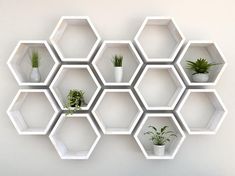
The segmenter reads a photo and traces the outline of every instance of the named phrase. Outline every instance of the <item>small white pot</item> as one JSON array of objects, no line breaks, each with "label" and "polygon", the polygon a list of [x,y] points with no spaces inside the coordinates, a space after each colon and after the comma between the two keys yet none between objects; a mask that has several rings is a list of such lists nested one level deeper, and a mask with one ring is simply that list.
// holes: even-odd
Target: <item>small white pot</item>
[{"label": "small white pot", "polygon": [[157,156],[164,156],[165,154],[165,145],[153,145],[154,154]]},{"label": "small white pot", "polygon": [[115,82],[119,82],[117,83],[122,82],[123,74],[123,67],[114,67],[115,81]]},{"label": "small white pot", "polygon": [[32,68],[32,70],[30,76],[30,81],[33,82],[40,82],[41,80],[41,76],[38,68]]},{"label": "small white pot", "polygon": [[209,74],[207,73],[200,73],[192,75],[192,80],[195,82],[208,82],[209,78]]}]

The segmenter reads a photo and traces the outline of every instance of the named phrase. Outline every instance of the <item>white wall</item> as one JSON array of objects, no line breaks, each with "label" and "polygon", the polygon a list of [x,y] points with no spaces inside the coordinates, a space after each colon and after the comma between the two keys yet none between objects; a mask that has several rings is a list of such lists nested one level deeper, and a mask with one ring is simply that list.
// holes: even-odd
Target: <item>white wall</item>
[{"label": "white wall", "polygon": [[[131,176],[176,175],[180,176],[185,175],[196,176],[200,175],[211,176],[228,176],[235,175],[234,162],[235,164],[235,142],[234,138],[235,110],[234,106],[235,102],[235,90],[234,92],[235,81],[234,76],[235,62],[234,58],[235,54],[234,44],[235,34],[235,2],[232,0],[199,0],[195,1],[180,0],[176,1],[164,0],[102,0],[98,1],[90,0],[36,0],[32,1],[20,0],[0,0],[0,92],[0,175],[5,176],[22,175],[26,176],[35,175],[58,175],[84,175],[82,176],[94,175]],[[63,15],[87,15],[90,17],[103,39],[132,39],[137,31],[146,15],[162,15],[174,17],[179,26],[187,39],[210,39],[216,41],[220,46],[226,57],[229,64],[216,88],[228,109],[229,112],[217,135],[213,136],[188,136],[182,147],[174,160],[170,161],[152,161],[146,160],[137,145],[132,136],[104,136],[102,137],[90,159],[86,161],[69,161],[61,160],[49,140],[47,136],[19,136],[13,126],[6,114],[6,110],[12,100],[18,89],[17,84],[6,65],[7,60],[18,40],[25,39],[48,39],[52,31],[59,19]]]}]

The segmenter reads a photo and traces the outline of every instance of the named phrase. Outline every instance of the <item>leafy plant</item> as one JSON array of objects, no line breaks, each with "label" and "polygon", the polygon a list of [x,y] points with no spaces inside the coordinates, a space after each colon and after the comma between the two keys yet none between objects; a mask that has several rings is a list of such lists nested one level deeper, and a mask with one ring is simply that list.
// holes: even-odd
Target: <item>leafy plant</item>
[{"label": "leafy plant", "polygon": [[78,110],[80,110],[82,105],[85,104],[86,104],[84,98],[84,96],[85,92],[81,90],[80,90],[72,89],[74,90],[70,90],[67,96],[67,101],[65,105],[65,108],[69,109],[67,110],[69,111],[65,114],[72,114],[76,112]]},{"label": "leafy plant", "polygon": [[149,125],[151,126],[147,126],[152,130],[150,130],[144,133],[145,136],[146,134],[151,136],[150,139],[153,143],[155,145],[164,145],[168,142],[170,142],[170,138],[173,137],[177,137],[177,136],[174,132],[174,131],[167,130],[168,126],[164,126],[158,131],[156,127]]},{"label": "leafy plant", "polygon": [[123,58],[124,57],[120,55],[116,55],[114,56],[113,57],[112,62],[115,68],[116,67],[122,67]]},{"label": "leafy plant", "polygon": [[186,63],[187,61],[187,69],[189,69],[193,71],[194,71],[193,75],[201,73],[210,73],[208,72],[209,68],[210,68],[215,65],[216,65],[218,64],[210,63],[205,59],[201,58],[199,60],[198,58],[195,62],[187,60]]},{"label": "leafy plant", "polygon": [[33,51],[31,57],[31,62],[32,68],[38,68],[39,66],[39,55],[37,51]]}]

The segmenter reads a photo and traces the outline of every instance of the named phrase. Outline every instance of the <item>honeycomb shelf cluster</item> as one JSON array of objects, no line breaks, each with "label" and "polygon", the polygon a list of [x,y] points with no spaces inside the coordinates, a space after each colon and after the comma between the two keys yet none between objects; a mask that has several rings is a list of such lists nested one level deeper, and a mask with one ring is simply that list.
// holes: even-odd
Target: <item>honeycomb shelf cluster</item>
[{"label": "honeycomb shelf cluster", "polygon": [[[20,41],[15,48],[8,61],[8,65],[20,88],[7,111],[9,117],[19,134],[26,135],[45,135],[49,133],[49,138],[62,159],[88,159],[102,135],[133,135],[139,147],[147,159],[173,159],[186,137],[185,133],[192,135],[204,135],[215,134],[219,128],[227,112],[216,90],[210,87],[216,85],[226,65],[224,57],[216,43],[211,41],[188,41],[184,48],[185,38],[173,19],[169,17],[147,17],[144,21],[136,35],[133,42],[128,40],[109,40],[103,41],[88,17],[80,16],[67,16],[60,19],[50,38],[49,42],[42,40],[34,40]],[[150,125],[159,126],[166,125],[178,135],[166,147],[165,156],[157,156],[153,154],[151,141],[143,135]],[[211,62],[219,63],[210,73],[210,80],[206,83],[196,83],[192,81],[191,74],[185,67],[185,62],[189,58],[205,57]],[[79,89],[85,91],[85,104],[80,111],[72,115],[65,115],[65,106],[67,94],[70,89]],[[29,81],[28,76],[31,70],[29,59],[29,52],[34,49],[40,52],[40,63],[41,83],[34,83]],[[123,63],[124,74],[123,81],[119,83],[115,82],[111,60],[114,54],[120,54],[125,57]]]}]

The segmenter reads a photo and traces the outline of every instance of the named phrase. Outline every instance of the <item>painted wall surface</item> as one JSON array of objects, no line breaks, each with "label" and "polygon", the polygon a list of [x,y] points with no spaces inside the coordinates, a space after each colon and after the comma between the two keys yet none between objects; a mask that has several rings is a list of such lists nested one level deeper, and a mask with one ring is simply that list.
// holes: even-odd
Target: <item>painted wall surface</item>
[{"label": "painted wall surface", "polygon": [[[0,110],[0,175],[9,176],[19,175],[30,176],[45,175],[43,176],[55,175],[59,176],[70,175],[76,175],[89,176],[93,175],[102,176],[110,175],[115,176],[131,176],[176,175],[180,176],[184,175],[197,176],[230,176],[235,175],[234,162],[235,164],[235,142],[234,138],[235,110],[234,106],[235,102],[235,93],[234,89],[235,83],[234,75],[235,63],[234,59],[235,53],[234,47],[235,31],[235,2],[232,0],[202,0],[192,1],[180,0],[176,1],[164,0],[120,0],[116,1],[104,0],[95,1],[89,0],[49,0],[45,1],[41,0],[0,0]],[[132,136],[103,136],[88,161],[71,161],[61,160],[49,140],[48,136],[19,136],[5,112],[19,88],[15,80],[7,67],[6,62],[15,46],[19,40],[36,39],[48,39],[59,19],[62,15],[86,15],[90,17],[101,36],[103,40],[108,39],[133,39],[141,24],[146,16],[152,15],[173,16],[187,39],[207,39],[217,41],[228,61],[228,65],[216,88],[224,102],[229,112],[216,136],[187,136],[185,141],[174,160],[167,160],[163,161],[155,160],[146,160],[140,149]]]}]

